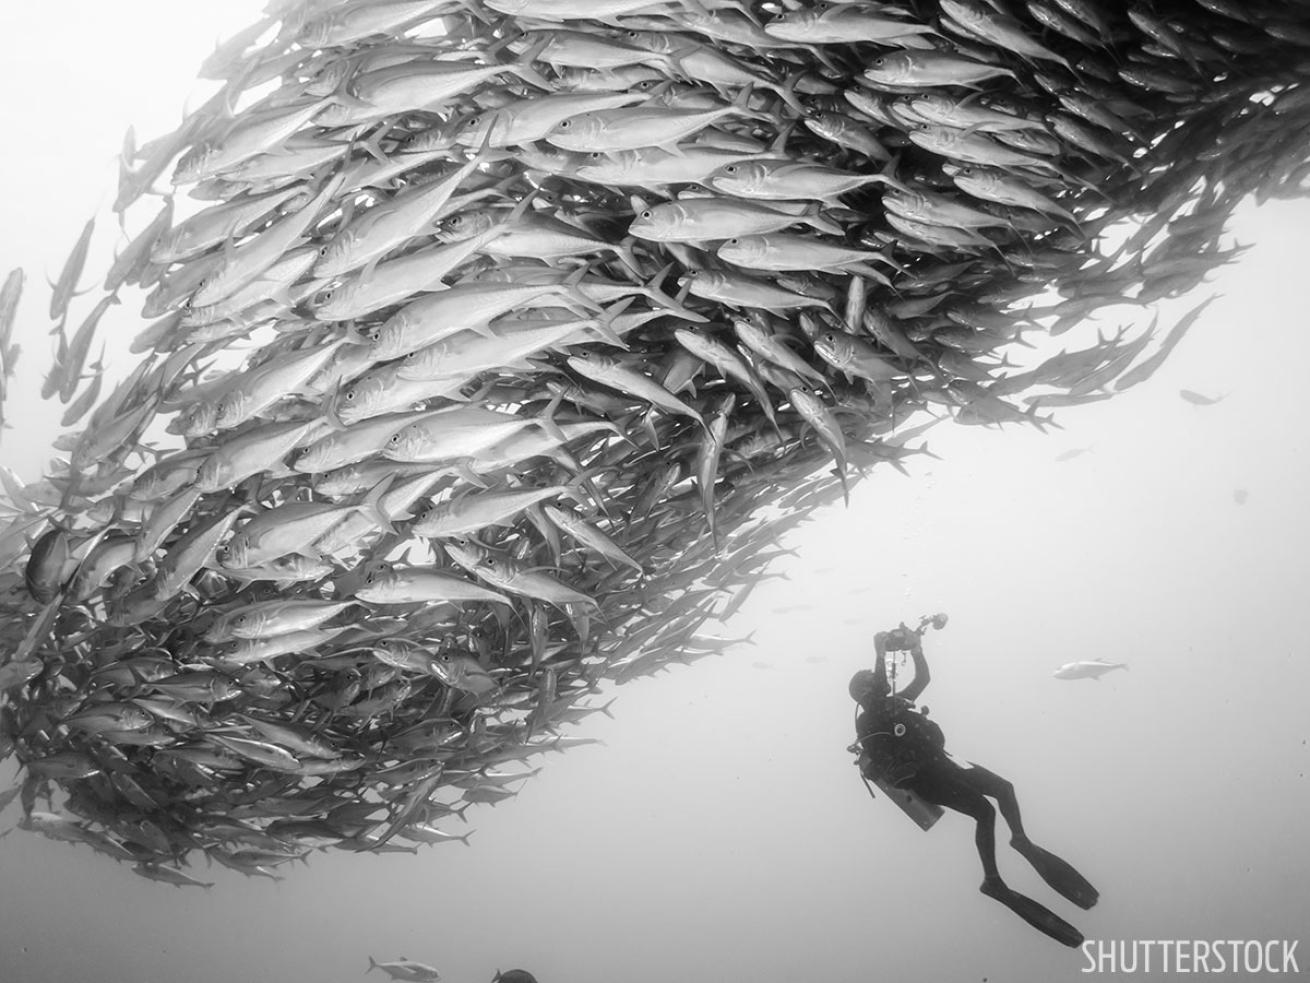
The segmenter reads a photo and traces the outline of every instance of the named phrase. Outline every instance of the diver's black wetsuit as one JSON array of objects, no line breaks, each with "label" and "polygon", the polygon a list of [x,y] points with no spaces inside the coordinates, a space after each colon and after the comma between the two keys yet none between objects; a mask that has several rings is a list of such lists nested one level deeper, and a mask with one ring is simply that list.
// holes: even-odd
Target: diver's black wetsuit
[{"label": "diver's black wetsuit", "polygon": [[[1011,844],[1055,890],[1082,908],[1090,908],[1097,902],[1097,892],[1072,866],[1029,841],[1024,829],[1012,783],[979,765],[961,765],[946,754],[942,730],[912,705],[930,680],[918,635],[904,628],[875,636],[877,662],[871,691],[861,700],[856,725],[858,741],[865,755],[866,774],[912,791],[925,800],[972,817],[976,823],[976,845],[985,873],[982,892],[1002,902],[1038,929],[1066,945],[1080,946],[1084,938],[1076,929],[1043,906],[1004,885],[997,866],[994,831],[996,810],[986,798],[994,798],[1012,833]],[[916,669],[913,681],[898,694],[892,694],[885,672],[885,653],[890,649],[909,649]]]}]

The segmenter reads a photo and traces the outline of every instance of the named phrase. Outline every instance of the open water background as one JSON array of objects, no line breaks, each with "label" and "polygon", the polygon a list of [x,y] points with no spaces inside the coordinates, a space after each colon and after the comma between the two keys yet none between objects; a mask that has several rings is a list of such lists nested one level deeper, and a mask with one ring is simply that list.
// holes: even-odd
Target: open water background
[{"label": "open water background", "polygon": [[[837,504],[785,539],[799,554],[785,557],[724,632],[755,639],[717,658],[617,689],[613,712],[567,732],[606,743],[552,756],[514,800],[470,810],[471,847],[445,843],[414,856],[320,853],[276,884],[215,867],[211,891],[157,885],[90,851],[19,830],[0,840],[0,979],[8,983],[220,983],[235,979],[327,983],[360,979],[368,959],[407,956],[439,967],[448,983],[479,983],[514,965],[532,970],[542,983],[1075,980],[1088,965],[976,891],[981,878],[968,819],[950,813],[926,835],[883,799],[870,803],[843,748],[853,739],[847,677],[871,661],[873,632],[940,609],[951,624],[926,643],[934,679],[924,698],[957,755],[983,763],[1014,781],[1032,838],[1075,863],[1102,891],[1101,905],[1085,914],[1052,894],[1007,846],[1000,850],[1004,876],[1097,939],[1299,939],[1310,907],[1310,718],[1304,702],[1310,687],[1310,476],[1304,390],[1310,358],[1310,202],[1242,208],[1229,229],[1251,251],[1212,282],[1219,299],[1151,381],[1111,401],[1056,412],[1063,431],[938,426],[926,438],[941,460],[913,457],[908,478],[883,468],[854,489],[849,510]],[[44,275],[55,277],[88,215],[113,201],[116,151],[130,121],[142,142],[173,127],[211,41],[250,23],[261,5],[71,0],[56,7],[0,5],[1,87],[0,272],[21,264],[29,273],[17,334],[25,350],[0,443],[0,461],[35,479],[57,430],[57,412],[36,395],[49,360]],[[1132,664],[1098,682],[1053,680],[1060,663],[1097,657]],[[86,280],[108,267],[112,219],[100,218]],[[118,308],[102,321],[101,336],[134,332],[130,311]],[[1214,407],[1187,404],[1178,388],[1230,395]],[[1162,306],[1162,331],[1204,293]],[[1085,327],[1059,339],[1082,348],[1094,338]],[[158,205],[128,213],[134,234]]]}]

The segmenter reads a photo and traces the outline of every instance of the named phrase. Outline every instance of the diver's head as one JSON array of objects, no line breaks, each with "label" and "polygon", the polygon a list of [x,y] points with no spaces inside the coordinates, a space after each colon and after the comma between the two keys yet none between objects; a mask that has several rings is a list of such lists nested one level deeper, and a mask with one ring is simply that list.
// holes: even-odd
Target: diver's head
[{"label": "diver's head", "polygon": [[871,670],[863,669],[856,672],[851,678],[848,686],[848,690],[851,696],[857,703],[864,704],[875,695],[877,684],[877,674]]}]

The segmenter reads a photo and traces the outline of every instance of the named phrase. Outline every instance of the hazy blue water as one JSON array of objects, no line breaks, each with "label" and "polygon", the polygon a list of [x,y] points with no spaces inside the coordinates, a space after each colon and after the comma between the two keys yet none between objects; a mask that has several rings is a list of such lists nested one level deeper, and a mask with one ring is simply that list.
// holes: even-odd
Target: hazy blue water
[{"label": "hazy blue water", "polygon": [[[1076,980],[1085,963],[981,895],[970,821],[950,813],[926,835],[885,801],[870,802],[844,750],[853,738],[847,677],[870,659],[873,632],[930,611],[948,611],[951,625],[928,639],[934,680],[924,697],[957,755],[986,764],[1015,782],[1031,836],[1077,865],[1103,892],[1100,906],[1083,913],[1057,897],[1005,846],[1001,870],[1015,887],[1047,903],[1093,939],[1288,938],[1310,935],[1307,665],[1310,523],[1304,392],[1310,288],[1304,270],[1310,206],[1279,204],[1242,212],[1232,231],[1257,246],[1215,286],[1225,292],[1151,382],[1109,402],[1056,412],[1064,431],[938,427],[927,439],[944,461],[915,458],[910,479],[882,471],[785,542],[801,553],[777,564],[791,579],[763,585],[725,632],[755,635],[755,645],[616,690],[615,721],[595,717],[568,734],[602,738],[607,744],[551,756],[515,800],[470,812],[473,845],[445,844],[413,856],[318,854],[279,885],[214,868],[211,892],[156,885],[89,851],[18,831],[0,840],[0,979],[6,983],[213,983],[242,980],[330,983],[360,978],[368,959],[406,956],[439,966],[449,983],[488,981],[496,967],[525,966],[544,983]],[[102,190],[112,198],[112,152],[123,127],[94,121],[113,135],[81,153],[40,140],[2,162],[12,193],[1,205],[0,269],[28,265],[29,368],[46,365],[41,264],[53,275]],[[0,442],[0,460],[33,475],[50,436],[19,391],[25,413]],[[46,89],[24,76],[36,107],[98,106],[96,86],[50,67]],[[33,157],[45,153],[79,182],[64,195],[32,196]],[[1098,682],[1051,679],[1060,663],[1099,656],[1132,664]],[[1214,407],[1194,407],[1177,396],[1179,387],[1232,395]],[[60,43],[100,29],[72,16]],[[19,51],[5,81],[38,56]],[[1057,464],[1061,451],[1091,445],[1091,453]],[[5,133],[28,105],[6,105]]]}]

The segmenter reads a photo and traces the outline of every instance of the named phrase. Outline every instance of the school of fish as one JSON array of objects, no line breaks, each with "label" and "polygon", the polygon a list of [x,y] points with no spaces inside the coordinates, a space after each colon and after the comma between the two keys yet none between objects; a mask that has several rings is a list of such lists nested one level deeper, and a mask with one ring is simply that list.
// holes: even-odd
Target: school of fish
[{"label": "school of fish", "polygon": [[[263,877],[318,848],[383,851],[460,839],[449,818],[513,795],[517,763],[579,743],[561,729],[606,708],[603,688],[723,651],[737,640],[704,634],[765,581],[781,535],[882,463],[903,470],[913,440],[936,423],[1048,425],[1044,409],[1103,399],[1149,378],[1210,301],[1165,332],[1124,330],[1017,371],[1007,357],[1034,338],[1059,336],[1102,308],[1182,296],[1239,251],[1221,236],[1238,201],[1300,196],[1310,173],[1310,19],[1304,4],[1269,0],[920,0],[802,4],[737,0],[273,0],[260,22],[218,47],[200,72],[222,86],[172,133],[124,148],[115,213],[137,232],[121,245],[98,298],[76,299],[97,220],[89,220],[51,292],[56,353],[42,395],[66,406],[59,458],[41,481],[24,484],[7,468],[0,555],[0,759],[17,756],[20,826],[88,846],[157,881],[202,886],[197,858]],[[141,305],[136,365],[111,389],[103,353],[91,362],[100,318],[116,304]],[[15,327],[24,274],[15,270],[0,289],[0,381],[41,328]],[[1113,250],[1099,233],[1137,223]]]}]

